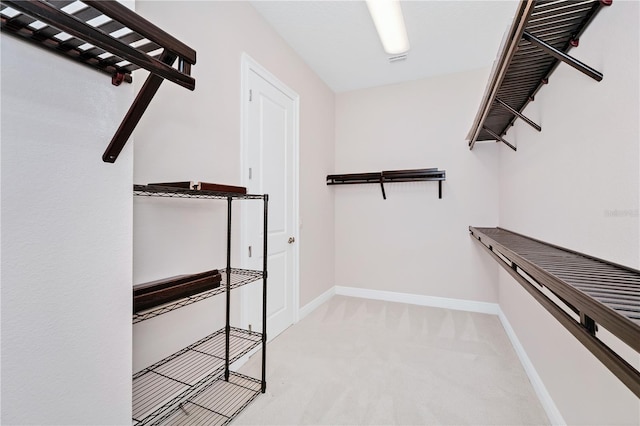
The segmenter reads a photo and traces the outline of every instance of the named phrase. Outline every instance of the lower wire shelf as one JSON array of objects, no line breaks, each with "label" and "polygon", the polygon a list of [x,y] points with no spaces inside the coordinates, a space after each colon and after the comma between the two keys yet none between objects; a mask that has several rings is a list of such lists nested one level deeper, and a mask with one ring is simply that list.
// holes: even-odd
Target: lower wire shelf
[{"label": "lower wire shelf", "polygon": [[[261,392],[261,381],[231,372],[228,383],[224,380],[225,358],[225,330],[221,329],[143,370],[133,375],[133,425],[166,424],[188,424],[208,413],[211,417],[206,420],[205,424],[226,424]],[[229,336],[230,342],[229,362],[232,363],[262,344],[262,334],[238,328],[231,327]],[[233,392],[234,396],[230,397],[229,392]]]},{"label": "lower wire shelf", "polygon": [[220,377],[203,387],[196,393],[165,418],[159,420],[158,424],[175,426],[182,425],[225,425],[229,423],[261,393],[261,381],[235,372],[230,372],[229,380],[227,381]]}]

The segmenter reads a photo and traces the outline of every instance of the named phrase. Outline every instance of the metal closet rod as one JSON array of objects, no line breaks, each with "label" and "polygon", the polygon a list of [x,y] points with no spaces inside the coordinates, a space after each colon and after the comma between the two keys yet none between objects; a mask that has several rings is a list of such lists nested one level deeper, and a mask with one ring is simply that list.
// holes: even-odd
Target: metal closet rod
[{"label": "metal closet rod", "polygon": [[384,182],[404,182],[427,181],[438,181],[439,185],[439,198],[442,199],[442,181],[446,180],[446,171],[435,168],[426,168],[424,169],[415,169],[395,170],[376,172],[327,175],[327,185],[360,184],[375,183],[379,183],[382,191],[383,199],[386,199],[386,194],[384,186]]}]

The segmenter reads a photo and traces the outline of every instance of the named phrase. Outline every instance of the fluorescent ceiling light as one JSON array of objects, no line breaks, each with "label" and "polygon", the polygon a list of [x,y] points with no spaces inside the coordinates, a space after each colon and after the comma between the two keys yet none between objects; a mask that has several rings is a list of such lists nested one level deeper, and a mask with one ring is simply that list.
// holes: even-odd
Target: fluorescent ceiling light
[{"label": "fluorescent ceiling light", "polygon": [[400,4],[399,0],[367,0],[366,2],[385,51],[389,54],[395,55],[407,52],[410,48]]}]

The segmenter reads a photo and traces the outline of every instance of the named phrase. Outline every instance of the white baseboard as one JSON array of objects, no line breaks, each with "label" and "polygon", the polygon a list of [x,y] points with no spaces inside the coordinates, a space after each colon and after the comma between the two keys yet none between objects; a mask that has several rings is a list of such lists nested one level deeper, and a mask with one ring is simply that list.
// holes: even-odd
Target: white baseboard
[{"label": "white baseboard", "polygon": [[498,304],[492,303],[439,297],[386,291],[340,286],[335,286],[335,294],[340,295],[363,298],[395,302],[457,310],[497,315],[499,310]]},{"label": "white baseboard", "polygon": [[515,350],[544,409],[552,425],[565,425],[567,424],[537,372],[532,362],[529,358],[524,348],[517,337],[514,330],[502,310],[498,307],[498,316]]},{"label": "white baseboard", "polygon": [[332,296],[336,294],[335,291],[335,287],[332,287],[326,291],[307,304],[303,307],[299,309],[298,314],[298,321],[304,318],[316,309],[322,304],[329,300]]}]

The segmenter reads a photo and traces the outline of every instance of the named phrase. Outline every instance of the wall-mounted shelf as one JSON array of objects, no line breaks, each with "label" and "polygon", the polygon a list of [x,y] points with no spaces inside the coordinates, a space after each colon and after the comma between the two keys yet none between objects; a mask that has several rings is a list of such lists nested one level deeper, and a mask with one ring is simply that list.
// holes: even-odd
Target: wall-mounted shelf
[{"label": "wall-mounted shelf", "polygon": [[562,61],[597,81],[602,80],[603,74],[567,54],[570,49],[578,46],[581,34],[602,8],[611,4],[613,0],[560,0],[556,1],[540,0],[521,0],[504,44],[496,60],[479,110],[467,137],[471,150],[477,141],[501,141],[515,151],[516,147],[503,138],[518,117],[538,131],[542,130],[540,126],[525,116],[522,112],[544,85],[548,83],[551,75]]},{"label": "wall-mounted shelf", "polygon": [[500,228],[479,228],[469,227],[471,234],[514,279],[528,292],[638,397],[640,397],[640,372],[616,353],[614,349],[598,338],[598,326],[602,327],[640,354],[640,271],[540,241]]},{"label": "wall-mounted shelf", "polygon": [[[190,90],[195,90],[195,81],[191,75],[191,65],[196,64],[196,51],[116,1],[86,1],[1,0],[0,5],[1,31],[110,75],[114,85],[132,81],[131,72],[142,67],[151,73],[148,77],[103,155],[103,162],[114,162],[123,148],[164,78]],[[177,59],[177,68],[172,67]]]},{"label": "wall-mounted shelf", "polygon": [[435,168],[429,168],[425,169],[399,170],[365,173],[341,174],[327,175],[327,185],[364,184],[380,184],[383,197],[386,201],[386,194],[384,186],[385,183],[402,182],[438,181],[439,191],[439,198],[442,199],[442,181],[446,180],[446,171]]}]

